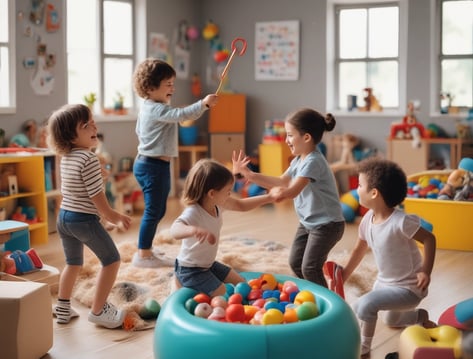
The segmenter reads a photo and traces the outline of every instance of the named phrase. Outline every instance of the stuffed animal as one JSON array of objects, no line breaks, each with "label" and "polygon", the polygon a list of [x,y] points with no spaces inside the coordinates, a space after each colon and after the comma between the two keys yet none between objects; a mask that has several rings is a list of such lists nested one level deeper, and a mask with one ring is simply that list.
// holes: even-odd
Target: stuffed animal
[{"label": "stuffed animal", "polygon": [[401,139],[413,139],[413,147],[420,147],[420,139],[428,137],[426,131],[424,127],[421,123],[418,123],[414,112],[415,106],[412,101],[407,104],[407,114],[403,118],[401,123],[394,123],[391,125],[390,138],[392,139],[396,138]]},{"label": "stuffed animal", "polygon": [[448,200],[469,201],[473,200],[473,158],[463,158],[460,162],[457,169],[451,172],[447,180],[447,182],[439,192],[438,199],[444,200]]},{"label": "stuffed animal", "polygon": [[[338,138],[338,141],[340,141],[342,150],[341,153],[340,160],[337,161],[330,164],[330,167],[334,173],[341,170],[346,169],[352,169],[356,162],[354,158],[353,151],[354,148],[359,145],[359,138],[351,134],[344,134]],[[333,140],[337,141],[337,137]]]},{"label": "stuffed animal", "polygon": [[368,87],[369,88],[364,88],[365,98],[364,96],[365,106],[358,109],[361,111],[367,111],[365,112],[375,111],[379,112],[383,109],[376,97],[373,94],[373,89]]}]

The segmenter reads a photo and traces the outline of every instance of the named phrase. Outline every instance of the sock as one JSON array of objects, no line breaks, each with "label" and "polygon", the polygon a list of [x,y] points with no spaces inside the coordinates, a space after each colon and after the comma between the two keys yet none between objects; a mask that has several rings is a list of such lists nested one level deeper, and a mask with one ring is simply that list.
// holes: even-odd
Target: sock
[{"label": "sock", "polygon": [[361,331],[361,355],[364,355],[370,352],[371,349],[371,345],[375,331],[376,325],[376,321],[372,322],[360,321]]},{"label": "sock", "polygon": [[58,299],[57,305],[55,310],[56,312],[57,322],[60,324],[66,324],[70,322],[71,316],[71,305],[70,300],[62,299]]}]

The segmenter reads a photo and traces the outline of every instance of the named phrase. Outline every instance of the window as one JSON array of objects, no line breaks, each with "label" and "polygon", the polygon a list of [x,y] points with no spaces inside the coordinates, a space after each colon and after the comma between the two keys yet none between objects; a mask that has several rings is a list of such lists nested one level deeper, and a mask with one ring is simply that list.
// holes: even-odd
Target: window
[{"label": "window", "polygon": [[448,107],[453,106],[464,109],[473,107],[473,0],[454,1],[441,0],[440,18],[441,29],[440,42],[440,94],[440,110],[444,113],[448,112]]},{"label": "window", "polygon": [[84,103],[84,96],[95,92],[98,102],[94,110],[98,112],[99,108],[111,109],[115,108],[119,95],[123,96],[124,108],[134,108],[134,98],[132,88],[132,75],[134,68],[133,17],[134,11],[133,0],[67,0],[67,49],[68,71],[68,103]]},{"label": "window", "polygon": [[15,49],[13,45],[13,41],[15,37],[14,28],[14,24],[13,5],[14,5],[12,0],[0,0],[0,113],[11,113],[15,111],[16,103],[15,92],[16,94],[15,79],[15,61]]},{"label": "window", "polygon": [[335,90],[338,100],[335,104],[338,109],[347,109],[347,100],[349,96],[357,96],[358,106],[362,106],[359,100],[366,96],[364,92],[364,88],[372,88],[374,94],[384,109],[398,109],[400,105],[400,73],[401,69],[400,56],[400,8],[398,3],[364,3],[360,5],[340,5],[335,7],[336,50],[335,55]]}]

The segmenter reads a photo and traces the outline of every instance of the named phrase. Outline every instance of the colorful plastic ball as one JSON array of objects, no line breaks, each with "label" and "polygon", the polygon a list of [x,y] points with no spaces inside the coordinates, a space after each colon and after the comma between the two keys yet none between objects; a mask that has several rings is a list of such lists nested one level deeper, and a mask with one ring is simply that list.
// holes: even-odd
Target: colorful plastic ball
[{"label": "colorful plastic ball", "polygon": [[265,310],[274,309],[278,309],[279,311],[279,303],[276,301],[266,301],[265,306],[264,304],[264,308]]},{"label": "colorful plastic ball", "polygon": [[261,298],[260,298],[256,300],[252,303],[252,305],[260,308],[264,308],[265,303],[266,303],[265,299]]},{"label": "colorful plastic ball", "polygon": [[345,220],[348,223],[353,223],[356,217],[356,214],[354,209],[348,205],[342,202],[341,205],[343,216]]},{"label": "colorful plastic ball", "polygon": [[198,293],[193,297],[196,302],[201,303],[205,303],[210,304],[211,300],[211,297],[208,295],[204,293]]},{"label": "colorful plastic ball", "polygon": [[211,313],[208,317],[207,319],[211,320],[215,320],[220,321],[225,318],[226,312],[224,308],[220,307],[214,307]]},{"label": "colorful plastic ball", "polygon": [[197,304],[200,304],[193,298],[188,298],[190,299],[186,300],[185,305],[186,310],[191,314],[194,314]]},{"label": "colorful plastic ball", "polygon": [[154,299],[152,298],[148,298],[144,303],[144,304],[139,313],[139,315],[143,320],[155,319],[157,318],[161,309],[161,307],[159,303]]},{"label": "colorful plastic ball", "polygon": [[256,312],[260,310],[260,308],[253,305],[244,305],[245,318],[245,322],[250,322],[253,318]]},{"label": "colorful plastic ball", "polygon": [[315,303],[315,296],[311,291],[305,290],[301,290],[303,291],[298,292],[295,298],[294,299],[294,304],[300,305],[305,302],[310,302]]},{"label": "colorful plastic ball", "polygon": [[318,315],[318,308],[316,303],[308,301],[301,303],[296,309],[297,315],[297,316],[300,321],[302,321],[314,318]]},{"label": "colorful plastic ball", "polygon": [[229,305],[228,304],[227,299],[223,296],[216,296],[211,299],[210,305],[214,308],[218,307],[225,308]]},{"label": "colorful plastic ball", "polygon": [[199,37],[199,29],[195,26],[189,26],[186,33],[187,37],[191,40],[197,40]]},{"label": "colorful plastic ball", "polygon": [[228,296],[232,295],[234,292],[234,285],[230,283],[225,283],[226,288],[226,292]]},{"label": "colorful plastic ball", "polygon": [[263,315],[261,322],[262,325],[268,325],[279,324],[283,323],[284,319],[283,313],[277,309],[270,308]]},{"label": "colorful plastic ball", "polygon": [[243,298],[247,298],[251,290],[251,289],[250,285],[246,282],[241,282],[236,284],[234,289],[235,293],[241,294],[241,295]]},{"label": "colorful plastic ball", "polygon": [[208,318],[212,312],[213,310],[209,303],[203,302],[202,303],[198,303],[194,311],[194,315],[203,318]]},{"label": "colorful plastic ball", "polygon": [[229,304],[227,308],[226,309],[226,313],[225,317],[228,322],[235,322],[244,323],[245,321],[245,313],[244,306],[241,304]]},{"label": "colorful plastic ball", "polygon": [[297,292],[299,290],[298,287],[295,282],[291,281],[285,281],[282,287],[282,291],[289,294],[293,292]]},{"label": "colorful plastic ball", "polygon": [[263,297],[262,296],[263,291],[260,289],[252,289],[247,296],[247,298],[249,301],[253,301],[258,299]]},{"label": "colorful plastic ball", "polygon": [[230,296],[229,295],[228,301],[228,305],[235,304],[242,304],[243,300],[243,298],[241,294],[239,293],[235,293]]},{"label": "colorful plastic ball", "polygon": [[295,308],[286,308],[284,312],[283,317],[285,323],[292,323],[300,321],[297,315],[297,312]]},{"label": "colorful plastic ball", "polygon": [[261,279],[261,288],[264,290],[274,290],[277,286],[277,281],[274,275],[265,273],[266,274],[262,274]]}]

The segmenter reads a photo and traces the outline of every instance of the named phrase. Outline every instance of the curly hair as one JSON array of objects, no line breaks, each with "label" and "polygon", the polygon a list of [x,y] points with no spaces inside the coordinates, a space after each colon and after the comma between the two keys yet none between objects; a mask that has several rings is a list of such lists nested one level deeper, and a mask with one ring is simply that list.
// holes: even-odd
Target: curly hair
[{"label": "curly hair", "polygon": [[358,165],[358,172],[364,174],[367,180],[368,190],[373,189],[377,189],[380,193],[385,203],[388,207],[393,208],[402,203],[407,194],[407,179],[405,174],[399,165],[391,161],[375,157],[371,157],[362,161]]},{"label": "curly hair", "polygon": [[136,66],[133,76],[133,83],[134,89],[138,96],[144,99],[148,99],[150,91],[159,88],[161,81],[176,77],[176,73],[173,67],[164,61],[152,58],[148,58]]},{"label": "curly hair", "polygon": [[290,114],[286,117],[286,121],[294,127],[301,135],[306,133],[310,134],[313,139],[314,143],[317,144],[321,141],[324,131],[332,131],[336,124],[335,118],[329,113],[324,116],[317,111],[309,108],[304,108]]},{"label": "curly hair", "polygon": [[185,181],[182,200],[184,204],[188,205],[197,203],[202,204],[202,201],[207,193],[211,190],[220,190],[230,183],[233,183],[234,179],[232,172],[226,167],[217,161],[210,159],[200,159],[190,170]]},{"label": "curly hair", "polygon": [[80,104],[67,104],[52,113],[47,122],[47,142],[49,147],[59,154],[65,154],[70,153],[74,146],[73,142],[77,137],[77,129],[78,125],[87,123],[92,118],[92,114],[90,110],[86,105]]}]

